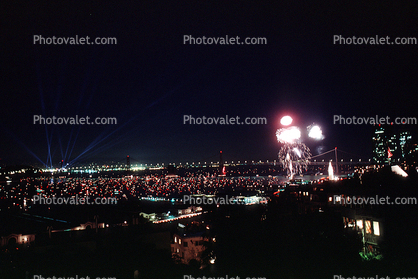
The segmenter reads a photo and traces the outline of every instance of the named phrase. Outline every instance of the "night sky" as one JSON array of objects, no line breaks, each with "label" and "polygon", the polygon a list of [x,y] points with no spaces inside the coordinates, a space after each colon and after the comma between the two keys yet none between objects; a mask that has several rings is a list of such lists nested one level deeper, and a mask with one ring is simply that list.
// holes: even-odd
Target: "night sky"
[{"label": "night sky", "polygon": [[[279,118],[289,113],[295,120],[295,125],[306,127],[314,122],[322,126],[325,138],[322,142],[305,141],[315,156],[319,150],[327,151],[335,147],[371,159],[373,126],[367,125],[333,125],[333,115],[368,117],[381,116],[417,116],[418,45],[333,45],[333,35],[365,37],[418,37],[418,2],[360,1],[215,1],[129,1],[31,2],[7,1],[1,5],[0,43],[1,95],[0,126],[0,165],[21,164],[41,164],[48,160],[48,145],[53,164],[58,167],[61,160],[75,163],[88,162],[123,161],[127,154],[137,163],[218,161],[218,151],[223,150],[225,160],[275,160],[280,147],[274,132],[280,127]],[[83,116],[98,117],[116,117],[119,124],[102,126],[33,125],[33,115],[65,117]],[[183,115],[215,117],[234,116],[267,118],[268,125],[183,125]],[[33,35],[64,37],[87,36],[92,37],[116,37],[117,45],[33,45]],[[268,45],[183,45],[183,35],[214,37],[265,37]],[[417,125],[406,127],[415,132]]]}]

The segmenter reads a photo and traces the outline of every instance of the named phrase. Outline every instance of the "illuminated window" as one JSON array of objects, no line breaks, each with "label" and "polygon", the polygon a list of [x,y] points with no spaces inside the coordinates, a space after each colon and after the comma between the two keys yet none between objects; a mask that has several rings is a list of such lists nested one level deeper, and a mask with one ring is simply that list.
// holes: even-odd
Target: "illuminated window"
[{"label": "illuminated window", "polygon": [[365,220],[365,226],[366,234],[371,234],[372,232],[371,221],[367,220],[366,222]]},{"label": "illuminated window", "polygon": [[373,221],[373,230],[375,235],[380,236],[380,233],[379,222],[375,221]]},{"label": "illuminated window", "polygon": [[356,225],[357,223],[357,227],[360,229],[363,229],[363,220],[357,220]]},{"label": "illuminated window", "polygon": [[179,244],[181,244],[181,239],[179,239]]},{"label": "illuminated window", "polygon": [[332,197],[330,196],[328,200],[330,201],[328,202],[332,202]]},{"label": "illuminated window", "polygon": [[174,240],[175,243],[177,243],[177,237],[175,237]]}]

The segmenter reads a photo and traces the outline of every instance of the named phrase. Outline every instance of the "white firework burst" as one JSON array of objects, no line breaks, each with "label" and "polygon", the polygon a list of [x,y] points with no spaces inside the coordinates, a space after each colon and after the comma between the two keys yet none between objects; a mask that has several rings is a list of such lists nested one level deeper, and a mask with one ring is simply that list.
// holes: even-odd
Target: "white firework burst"
[{"label": "white firework burst", "polygon": [[301,132],[299,128],[295,126],[292,126],[290,127],[278,129],[276,132],[276,135],[278,142],[286,144],[292,144],[298,142],[301,136]]}]

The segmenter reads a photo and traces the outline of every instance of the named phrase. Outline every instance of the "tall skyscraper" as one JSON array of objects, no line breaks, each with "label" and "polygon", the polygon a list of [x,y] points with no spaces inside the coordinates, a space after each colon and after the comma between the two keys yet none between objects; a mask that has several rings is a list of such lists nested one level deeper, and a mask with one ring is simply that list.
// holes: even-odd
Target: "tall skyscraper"
[{"label": "tall skyscraper", "polygon": [[399,141],[401,152],[401,158],[404,159],[408,157],[408,154],[410,150],[412,141],[412,137],[410,131],[404,131],[402,132],[401,132],[399,137]]},{"label": "tall skyscraper", "polygon": [[414,145],[412,141],[411,131],[400,130],[400,128],[396,129],[393,125],[379,125],[375,130],[372,138],[374,146],[373,153],[373,160],[378,163],[404,162],[410,159],[413,154]]},{"label": "tall skyscraper", "polygon": [[389,162],[388,155],[388,150],[390,150],[389,143],[389,135],[388,130],[384,128],[385,127],[379,125],[375,130],[372,140],[373,140],[374,147],[373,152],[373,160],[378,163],[387,163]]}]

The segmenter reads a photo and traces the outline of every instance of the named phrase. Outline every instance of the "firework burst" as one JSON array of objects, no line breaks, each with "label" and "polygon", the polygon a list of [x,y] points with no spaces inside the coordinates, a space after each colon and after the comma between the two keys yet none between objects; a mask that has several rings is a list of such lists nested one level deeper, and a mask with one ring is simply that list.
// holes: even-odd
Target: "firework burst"
[{"label": "firework burst", "polygon": [[276,131],[276,135],[278,142],[286,144],[291,144],[295,143],[299,140],[301,136],[301,132],[299,128],[295,126],[293,126],[291,127],[279,129]]},{"label": "firework burst", "polygon": [[309,147],[302,143],[294,143],[292,144],[287,144],[283,145],[279,152],[278,156],[280,161],[283,166],[283,168],[287,170],[288,175],[292,176],[295,174],[300,174],[307,169],[307,166],[311,157],[311,153]]},{"label": "firework burst", "polygon": [[[294,174],[301,174],[302,172],[307,170],[308,163],[312,156],[309,148],[302,141],[302,133],[299,127],[295,126],[289,126],[293,123],[293,119],[289,116],[283,116],[280,121],[281,125],[286,127],[278,129],[276,132],[277,141],[282,144],[281,148],[278,155],[279,159],[283,166],[287,171],[288,174],[292,179]],[[321,140],[324,138],[321,127],[315,124],[313,124],[307,127],[307,137],[317,140]]]}]

